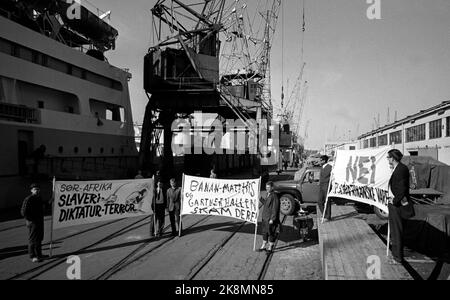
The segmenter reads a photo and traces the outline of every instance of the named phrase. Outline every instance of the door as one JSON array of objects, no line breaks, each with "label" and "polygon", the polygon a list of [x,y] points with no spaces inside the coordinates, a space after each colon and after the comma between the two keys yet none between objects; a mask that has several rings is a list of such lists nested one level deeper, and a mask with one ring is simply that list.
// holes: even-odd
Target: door
[{"label": "door", "polygon": [[319,198],[319,190],[320,174],[320,170],[307,170],[301,180],[303,201],[306,203],[317,203]]}]

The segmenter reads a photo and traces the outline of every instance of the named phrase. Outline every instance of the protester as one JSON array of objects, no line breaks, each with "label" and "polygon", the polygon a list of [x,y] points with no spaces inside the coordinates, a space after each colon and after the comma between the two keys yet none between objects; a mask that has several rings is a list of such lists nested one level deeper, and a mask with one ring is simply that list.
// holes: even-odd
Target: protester
[{"label": "protester", "polygon": [[171,187],[167,190],[167,207],[171,224],[172,231],[172,235],[175,236],[177,235],[177,225],[175,224],[180,224],[181,197],[181,188],[177,187],[176,181],[173,177],[170,181],[170,183]]},{"label": "protester", "polygon": [[135,179],[144,179],[143,174],[142,176],[142,172],[143,171],[139,170],[137,176],[136,174]]},{"label": "protester", "polygon": [[[156,221],[154,225],[156,226],[156,233],[157,237],[158,237],[162,236],[165,220],[165,212],[167,203],[166,198],[166,196],[163,189],[163,183],[159,181],[158,183],[157,181],[157,187],[154,193],[152,202]],[[152,230],[152,225],[151,228]]]},{"label": "protester", "polygon": [[33,184],[30,186],[31,194],[24,199],[21,210],[21,214],[25,219],[27,228],[29,232],[28,247],[29,255],[32,262],[39,262],[43,259],[42,252],[42,246],[41,246],[44,235],[44,203],[40,194],[40,189],[37,184]]},{"label": "protester", "polygon": [[326,211],[324,211],[324,207],[326,202],[331,174],[332,168],[331,164],[329,162],[329,158],[327,155],[323,155],[320,159],[320,163],[322,167],[319,184],[319,199],[318,203],[321,213],[324,214],[324,221],[331,221],[331,201],[328,201],[326,207]]},{"label": "protester", "polygon": [[[280,204],[279,200],[277,196],[273,191],[273,182],[268,182],[266,185],[267,196],[264,205],[262,217],[262,225],[263,243],[259,251],[264,251],[264,250],[272,253],[276,237],[276,230],[280,223],[279,215],[280,213]],[[266,249],[267,244],[268,244],[268,248]]]},{"label": "protester", "polygon": [[410,198],[409,190],[410,182],[410,176],[408,167],[401,163],[403,155],[399,150],[395,149],[388,152],[387,158],[393,171],[392,175],[389,182],[389,187],[394,197],[393,198],[392,203],[388,204],[389,214],[389,222],[392,238],[392,253],[393,257],[389,260],[391,264],[398,264],[402,263],[404,259],[403,252],[403,235],[405,223],[404,221],[415,216],[414,208]]}]

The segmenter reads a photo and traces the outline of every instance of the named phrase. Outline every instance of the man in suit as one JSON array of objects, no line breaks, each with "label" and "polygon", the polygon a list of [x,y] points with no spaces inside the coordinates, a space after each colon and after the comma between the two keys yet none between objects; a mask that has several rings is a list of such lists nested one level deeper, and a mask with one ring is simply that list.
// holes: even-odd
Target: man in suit
[{"label": "man in suit", "polygon": [[[276,231],[277,227],[280,223],[280,217],[279,219],[280,209],[280,204],[279,200],[277,196],[273,191],[273,182],[268,182],[266,185],[267,196],[264,205],[262,217],[262,225],[263,243],[260,249],[262,251],[272,252],[274,245],[276,237]],[[267,244],[270,246],[266,249]]]},{"label": "man in suit", "polygon": [[413,205],[411,201],[409,192],[410,182],[410,176],[408,167],[401,163],[403,155],[399,150],[395,149],[388,152],[388,160],[393,172],[389,183],[389,187],[394,197],[392,201],[388,206],[389,212],[389,222],[392,238],[392,252],[393,258],[390,262],[393,264],[397,264],[402,263],[404,259],[403,252],[403,234],[405,222],[404,221],[411,218],[415,215]]},{"label": "man in suit", "polygon": [[[322,214],[324,213],[324,208],[326,201],[332,169],[332,167],[329,162],[329,158],[327,155],[323,155],[320,159],[320,163],[322,167],[319,184],[319,198],[318,202],[319,208]],[[328,201],[324,217],[325,221],[331,221],[331,201]]]},{"label": "man in suit", "polygon": [[153,226],[155,226],[156,226],[156,235],[157,237],[161,237],[163,232],[165,220],[165,212],[167,204],[166,197],[166,195],[163,190],[163,186],[162,182],[157,182],[157,187],[153,195],[152,207],[155,215],[155,224],[153,225],[153,222],[149,223],[151,224],[150,228],[151,234],[153,230]]},{"label": "man in suit", "polygon": [[170,180],[171,189],[170,187],[167,191],[167,207],[169,214],[171,224],[172,232],[172,236],[177,236],[177,225],[175,224],[180,224],[181,197],[181,188],[177,187],[175,177]]}]

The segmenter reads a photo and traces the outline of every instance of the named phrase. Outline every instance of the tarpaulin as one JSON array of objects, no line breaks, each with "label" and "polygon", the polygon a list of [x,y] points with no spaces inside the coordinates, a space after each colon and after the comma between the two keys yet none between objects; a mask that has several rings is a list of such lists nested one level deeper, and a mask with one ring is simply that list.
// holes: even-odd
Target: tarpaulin
[{"label": "tarpaulin", "polygon": [[408,156],[403,158],[402,162],[410,169],[411,178],[410,179],[411,189],[422,189],[431,188],[444,193],[444,197],[440,199],[438,203],[450,203],[450,166],[449,166],[430,157],[412,157]]},{"label": "tarpaulin", "polygon": [[442,257],[446,254],[450,253],[450,206],[436,205],[414,205],[415,211],[415,217],[406,221],[405,225],[404,236],[405,245],[412,249],[431,256]]}]

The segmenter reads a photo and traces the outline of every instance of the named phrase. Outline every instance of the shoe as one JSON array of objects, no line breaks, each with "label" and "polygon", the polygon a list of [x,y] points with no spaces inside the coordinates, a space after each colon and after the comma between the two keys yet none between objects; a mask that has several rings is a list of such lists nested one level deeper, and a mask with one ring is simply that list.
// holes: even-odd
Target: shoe
[{"label": "shoe", "polygon": [[260,252],[265,251],[266,251],[266,248],[267,244],[263,244],[258,251]]},{"label": "shoe", "polygon": [[35,257],[30,260],[34,263],[38,263],[41,261],[36,257]]},{"label": "shoe", "polygon": [[393,265],[402,265],[404,261],[404,260],[394,257],[390,257],[388,260],[388,264]]},{"label": "shoe", "polygon": [[273,253],[273,247],[270,247],[266,249],[267,254]]}]

